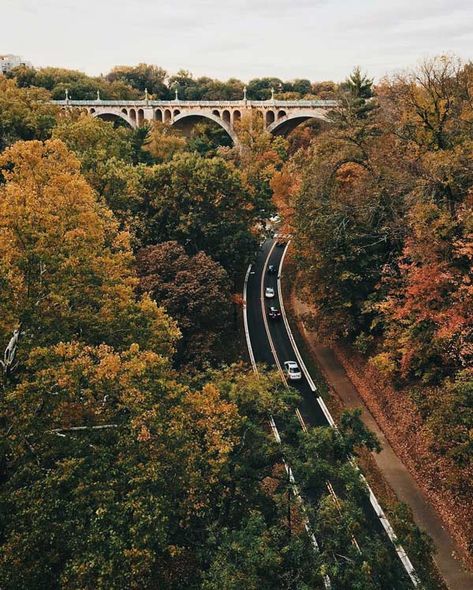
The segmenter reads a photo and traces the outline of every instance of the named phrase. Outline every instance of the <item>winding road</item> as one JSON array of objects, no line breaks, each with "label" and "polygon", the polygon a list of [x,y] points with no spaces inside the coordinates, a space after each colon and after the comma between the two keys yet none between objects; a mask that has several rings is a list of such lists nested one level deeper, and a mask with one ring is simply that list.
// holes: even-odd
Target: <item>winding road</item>
[{"label": "winding road", "polygon": [[[285,360],[295,360],[303,370],[303,376],[301,380],[290,384],[299,391],[301,397],[297,413],[302,428],[309,426],[334,426],[333,420],[321,397],[317,393],[316,387],[301,357],[294,339],[285,313],[281,285],[282,267],[288,244],[277,242],[274,238],[264,242],[254,264],[249,267],[245,281],[244,296],[244,311],[245,329],[249,354],[254,370],[259,364],[278,369],[284,381],[285,377],[282,368]],[[399,544],[389,522],[372,491],[368,486],[369,495],[363,507],[366,519],[374,534],[383,536],[390,549],[397,554],[398,559],[394,557],[392,561],[396,570],[396,577],[399,581],[397,588],[413,588],[419,585],[414,569],[403,548]],[[277,320],[272,320],[267,317],[267,308],[271,305],[279,306],[283,317]],[[265,287],[273,287],[275,294],[274,299],[266,299],[264,293]],[[277,269],[277,273],[271,274],[267,271],[270,264]]]}]

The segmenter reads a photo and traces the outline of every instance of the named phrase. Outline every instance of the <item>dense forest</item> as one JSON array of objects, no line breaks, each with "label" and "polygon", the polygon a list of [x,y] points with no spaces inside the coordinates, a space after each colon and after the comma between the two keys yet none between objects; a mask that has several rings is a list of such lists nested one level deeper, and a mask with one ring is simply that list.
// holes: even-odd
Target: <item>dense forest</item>
[{"label": "dense forest", "polygon": [[225,82],[207,77],[194,77],[189,71],[181,70],[170,76],[167,71],[161,67],[145,64],[134,66],[116,66],[108,74],[97,77],[90,77],[82,72],[51,67],[36,69],[32,67],[19,66],[6,75],[15,79],[20,88],[37,87],[47,89],[54,99],[63,99],[67,88],[70,97],[76,100],[95,99],[98,90],[102,99],[136,99],[143,98],[146,89],[150,97],[159,100],[174,99],[176,90],[181,100],[241,100],[246,85],[248,100],[266,100],[271,98],[271,89],[274,89],[275,96],[280,99],[330,99],[336,96],[337,84],[331,81],[315,82],[305,79],[297,79],[290,81],[283,81],[278,78],[270,77],[252,79],[247,84],[237,79],[230,79]]},{"label": "dense forest", "polygon": [[[357,413],[343,413],[338,432],[326,427],[301,431],[295,414],[298,393],[283,386],[271,371],[255,375],[246,364],[240,326],[242,276],[265,235],[268,218],[278,211],[284,225],[294,236],[293,255],[305,294],[317,310],[313,319],[322,336],[353,345],[400,390],[408,390],[422,419],[423,432],[441,475],[436,485],[447,488],[465,517],[472,492],[471,440],[473,379],[471,370],[473,66],[442,58],[426,63],[415,72],[374,84],[357,69],[343,84],[264,78],[248,82],[248,98],[267,100],[273,87],[280,98],[336,98],[339,102],[324,124],[308,121],[286,138],[269,135],[258,118],[243,118],[238,131],[242,148],[234,148],[218,128],[202,121],[188,138],[163,123],[131,130],[76,112],[63,112],[49,101],[69,91],[73,98],[140,98],[145,90],[157,98],[207,99],[241,99],[244,84],[236,79],[223,82],[180,72],[173,77],[157,66],[115,67],[109,74],[95,78],[70,70],[19,68],[0,80],[0,341],[1,359],[0,586],[6,590],[32,589],[294,589],[323,588],[326,575],[335,589],[371,590],[408,587],[393,573],[392,556],[383,538],[371,529],[358,505],[367,490],[347,456],[379,449],[379,443],[364,427]],[[400,505],[389,513],[399,538],[415,564],[425,588],[439,588],[431,566],[432,543],[414,525],[406,507]],[[310,500],[302,511],[283,465],[285,458],[299,475],[300,496]],[[278,445],[268,427],[269,415],[288,424],[288,435]],[[316,536],[325,540],[316,553],[304,526],[307,517]],[[323,483],[328,479],[345,492],[337,505]]]},{"label": "dense forest", "polygon": [[415,448],[410,453],[423,457],[418,466],[435,498],[441,493],[453,525],[467,552],[472,556],[473,488],[472,436],[473,416],[473,328],[472,273],[473,251],[473,66],[447,56],[423,63],[417,71],[382,81],[374,88],[371,81],[356,71],[349,81],[350,91],[340,106],[330,114],[331,124],[286,162],[273,180],[274,195],[294,233],[296,256],[304,291],[315,307],[313,322],[321,338],[351,344],[377,369],[391,388],[384,402],[394,409],[398,406],[416,412],[400,423],[400,429],[416,430]]}]

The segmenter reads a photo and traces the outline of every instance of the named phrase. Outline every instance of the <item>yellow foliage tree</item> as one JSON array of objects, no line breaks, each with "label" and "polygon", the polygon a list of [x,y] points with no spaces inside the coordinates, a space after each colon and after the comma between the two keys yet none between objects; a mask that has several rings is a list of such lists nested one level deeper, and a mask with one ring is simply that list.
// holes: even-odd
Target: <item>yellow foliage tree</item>
[{"label": "yellow foliage tree", "polygon": [[80,173],[78,161],[58,139],[44,142],[18,142],[0,155],[0,172],[4,182],[0,187],[0,339],[5,341],[13,330],[21,327],[23,339],[30,347],[78,338],[92,344],[108,343],[119,348],[137,342],[167,355],[171,354],[178,329],[148,297],[137,302],[134,291],[137,282],[132,267],[133,258],[127,232],[120,232],[113,214],[96,200],[94,193]]}]

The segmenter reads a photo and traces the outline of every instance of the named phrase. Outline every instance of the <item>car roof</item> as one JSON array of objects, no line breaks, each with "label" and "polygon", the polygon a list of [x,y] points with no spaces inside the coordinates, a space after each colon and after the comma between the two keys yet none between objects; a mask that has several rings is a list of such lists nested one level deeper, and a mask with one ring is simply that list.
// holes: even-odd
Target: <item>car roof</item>
[{"label": "car roof", "polygon": [[298,368],[298,366],[296,362],[294,361],[285,361],[284,365],[285,364],[288,368]]},{"label": "car roof", "polygon": [[270,306],[270,310],[273,311],[279,311],[277,307],[273,306]]}]

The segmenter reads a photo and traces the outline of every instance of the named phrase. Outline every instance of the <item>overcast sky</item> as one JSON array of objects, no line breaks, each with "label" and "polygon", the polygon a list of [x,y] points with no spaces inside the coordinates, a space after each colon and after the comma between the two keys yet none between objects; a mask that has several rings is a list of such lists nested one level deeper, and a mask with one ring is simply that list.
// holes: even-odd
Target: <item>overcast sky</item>
[{"label": "overcast sky", "polygon": [[423,57],[449,52],[466,59],[473,58],[473,0],[74,0],[0,0],[0,53],[19,54],[37,66],[51,65],[77,69],[93,74],[106,73],[114,64],[156,63],[173,73],[182,68],[195,74],[221,78],[237,77],[244,80],[261,76],[275,76],[285,79],[303,77],[313,80],[342,79],[358,64],[371,75],[376,77],[414,65]]}]

